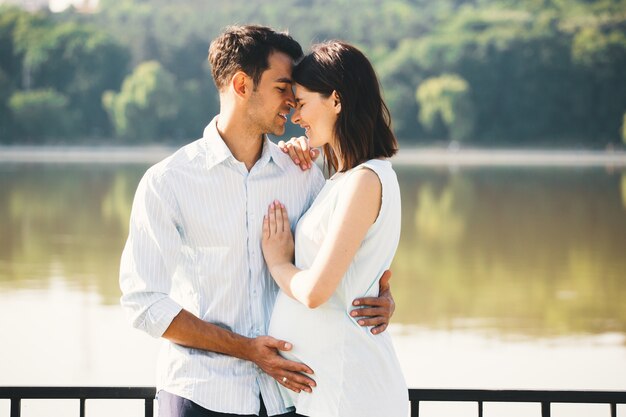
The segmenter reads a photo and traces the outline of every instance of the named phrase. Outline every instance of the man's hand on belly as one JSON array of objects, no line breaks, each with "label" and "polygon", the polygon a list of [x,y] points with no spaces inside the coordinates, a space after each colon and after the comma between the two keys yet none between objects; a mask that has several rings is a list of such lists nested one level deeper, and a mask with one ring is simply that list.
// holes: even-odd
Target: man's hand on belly
[{"label": "man's hand on belly", "polygon": [[253,362],[269,375],[282,385],[291,390],[298,393],[302,391],[312,392],[312,388],[316,386],[315,381],[303,374],[313,374],[313,370],[304,364],[288,360],[280,356],[279,351],[289,351],[292,347],[290,343],[267,336],[260,336],[250,340],[247,359]]}]

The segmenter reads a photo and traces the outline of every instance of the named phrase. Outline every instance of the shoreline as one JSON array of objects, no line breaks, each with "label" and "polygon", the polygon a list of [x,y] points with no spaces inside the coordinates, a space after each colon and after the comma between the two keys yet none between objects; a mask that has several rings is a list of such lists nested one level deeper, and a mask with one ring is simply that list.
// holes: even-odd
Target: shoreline
[{"label": "shoreline", "polygon": [[[626,167],[626,151],[563,150],[493,149],[488,150],[475,148],[459,149],[429,148],[403,148],[391,161],[398,166],[412,165],[417,166],[525,166],[533,167],[542,166],[597,166]],[[102,147],[80,146],[0,146],[0,163],[119,163],[123,164],[136,163],[155,163],[173,153],[178,147],[161,146],[152,146],[134,147],[112,146]]]}]

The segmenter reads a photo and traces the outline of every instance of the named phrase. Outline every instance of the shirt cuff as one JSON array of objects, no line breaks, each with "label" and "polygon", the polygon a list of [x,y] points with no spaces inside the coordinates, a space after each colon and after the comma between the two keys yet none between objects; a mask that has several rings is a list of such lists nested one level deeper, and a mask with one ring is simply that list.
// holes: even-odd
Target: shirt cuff
[{"label": "shirt cuff", "polygon": [[146,313],[145,322],[145,329],[147,333],[154,337],[161,337],[173,320],[180,312],[183,308],[181,306],[169,297],[165,297],[150,306]]}]

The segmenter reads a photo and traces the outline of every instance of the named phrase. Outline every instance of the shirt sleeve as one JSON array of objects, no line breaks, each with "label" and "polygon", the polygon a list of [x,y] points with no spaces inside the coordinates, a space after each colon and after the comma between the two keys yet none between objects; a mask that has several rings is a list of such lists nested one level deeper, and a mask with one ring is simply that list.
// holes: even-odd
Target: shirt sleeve
[{"label": "shirt sleeve", "polygon": [[178,212],[172,193],[166,186],[162,176],[157,176],[149,169],[140,182],[134,198],[130,221],[129,234],[122,256],[120,266],[120,287],[122,292],[121,303],[134,327],[144,331],[154,337],[161,337],[179,311],[183,308],[170,297],[172,278],[176,269],[182,243],[179,231],[180,226]]}]

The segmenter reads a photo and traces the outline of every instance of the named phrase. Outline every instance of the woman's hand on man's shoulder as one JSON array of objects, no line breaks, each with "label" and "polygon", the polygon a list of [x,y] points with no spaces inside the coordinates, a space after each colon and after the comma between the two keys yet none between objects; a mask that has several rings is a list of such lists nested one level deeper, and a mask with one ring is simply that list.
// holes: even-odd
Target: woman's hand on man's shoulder
[{"label": "woman's hand on man's shoulder", "polygon": [[319,149],[313,148],[310,147],[307,139],[304,135],[299,137],[293,137],[287,142],[281,140],[278,143],[279,148],[285,153],[289,155],[294,163],[299,166],[304,171],[310,169],[320,153]]}]

